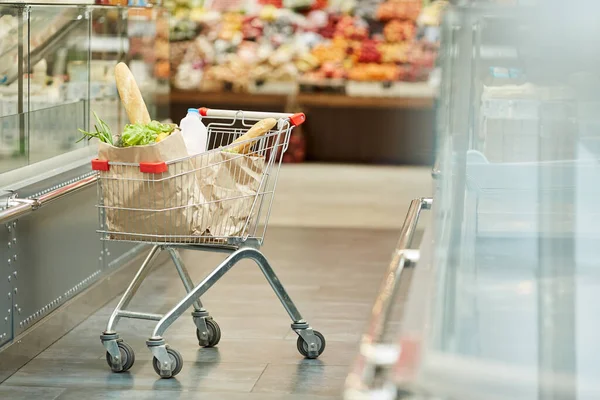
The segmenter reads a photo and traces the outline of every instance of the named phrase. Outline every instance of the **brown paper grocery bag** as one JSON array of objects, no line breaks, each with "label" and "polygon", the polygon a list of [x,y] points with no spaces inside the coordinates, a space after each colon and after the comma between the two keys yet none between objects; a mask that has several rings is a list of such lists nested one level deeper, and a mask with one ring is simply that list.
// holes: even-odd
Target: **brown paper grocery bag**
[{"label": "brown paper grocery bag", "polygon": [[118,148],[100,141],[98,159],[119,163],[164,162],[185,158],[170,165],[167,172],[156,174],[141,173],[137,166],[129,166],[111,165],[110,170],[101,173],[100,178],[106,225],[105,229],[111,233],[110,238],[118,240],[151,241],[171,242],[176,241],[184,241],[182,237],[201,233],[200,227],[195,225],[202,210],[200,206],[203,201],[192,162],[187,156],[187,151],[181,132],[176,132],[160,142],[150,145],[125,148]]},{"label": "brown paper grocery bag", "polygon": [[202,218],[197,222],[205,236],[218,237],[245,236],[249,230],[253,228],[252,223],[254,223],[260,207],[261,194],[261,184],[265,167],[265,159],[261,157],[254,157],[218,151],[212,151],[201,155],[195,158],[197,177],[202,195],[205,200],[202,206]]},{"label": "brown paper grocery bag", "polygon": [[138,166],[123,166],[111,164],[110,171],[101,172],[100,178],[106,226],[110,239],[119,240],[192,243],[213,242],[215,238],[225,239],[234,236],[246,236],[256,222],[262,199],[265,158],[228,153],[215,150],[189,158],[187,152],[181,133],[177,132],[160,142],[152,145],[126,148],[119,148],[103,143],[99,144],[99,159],[119,163],[129,163],[175,161],[169,164],[168,171],[160,174],[140,173]]}]

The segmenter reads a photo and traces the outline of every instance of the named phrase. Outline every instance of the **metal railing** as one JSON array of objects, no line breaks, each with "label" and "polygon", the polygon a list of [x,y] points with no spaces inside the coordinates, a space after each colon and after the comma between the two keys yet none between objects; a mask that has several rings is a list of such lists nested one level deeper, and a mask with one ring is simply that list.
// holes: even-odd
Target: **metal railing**
[{"label": "metal railing", "polygon": [[33,199],[29,199],[9,198],[6,205],[6,208],[0,211],[0,224],[4,224],[22,217],[34,211],[43,206],[53,202],[65,196],[94,185],[97,180],[96,174],[82,178],[69,184],[50,191]]},{"label": "metal railing", "polygon": [[395,387],[383,384],[378,387],[374,385],[382,368],[392,366],[398,359],[400,350],[397,345],[383,342],[384,331],[387,325],[404,267],[408,266],[417,262],[419,258],[419,251],[410,249],[421,210],[430,210],[433,202],[432,198],[419,198],[412,201],[401,230],[400,236],[373,307],[367,329],[361,340],[359,353],[346,380],[344,398],[348,400],[383,398],[395,398]]}]

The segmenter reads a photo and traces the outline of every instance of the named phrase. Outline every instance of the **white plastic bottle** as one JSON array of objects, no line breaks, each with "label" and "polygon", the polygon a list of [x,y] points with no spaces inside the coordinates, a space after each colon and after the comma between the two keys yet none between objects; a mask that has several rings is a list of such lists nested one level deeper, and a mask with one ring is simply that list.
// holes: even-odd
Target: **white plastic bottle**
[{"label": "white plastic bottle", "polygon": [[190,108],[187,115],[181,121],[179,126],[181,130],[186,146],[189,155],[194,155],[202,153],[206,151],[207,137],[207,129],[201,121],[201,117],[198,110],[193,108]]}]

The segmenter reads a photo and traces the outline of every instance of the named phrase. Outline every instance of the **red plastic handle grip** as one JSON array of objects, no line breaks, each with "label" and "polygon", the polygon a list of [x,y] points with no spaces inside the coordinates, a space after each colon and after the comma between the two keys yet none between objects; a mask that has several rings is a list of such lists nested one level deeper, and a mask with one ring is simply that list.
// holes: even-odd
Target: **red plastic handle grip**
[{"label": "red plastic handle grip", "polygon": [[110,161],[106,160],[93,159],[92,162],[92,170],[99,171],[109,171],[110,165],[109,167],[109,162]]},{"label": "red plastic handle grip", "polygon": [[306,118],[305,114],[303,113],[297,113],[290,117],[290,121],[293,126],[298,126],[305,122]]},{"label": "red plastic handle grip", "polygon": [[158,162],[152,163],[144,162],[139,164],[140,172],[144,173],[157,174],[163,173],[168,171],[168,165],[164,162]]}]

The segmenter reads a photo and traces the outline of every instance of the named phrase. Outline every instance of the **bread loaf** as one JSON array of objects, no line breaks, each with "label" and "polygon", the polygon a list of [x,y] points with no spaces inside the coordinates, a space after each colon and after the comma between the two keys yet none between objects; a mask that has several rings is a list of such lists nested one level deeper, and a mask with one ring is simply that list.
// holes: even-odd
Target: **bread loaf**
[{"label": "bread loaf", "polygon": [[267,118],[257,122],[254,126],[253,126],[243,135],[236,139],[232,144],[248,141],[247,143],[244,143],[232,148],[230,152],[234,153],[243,154],[247,154],[251,149],[254,143],[253,139],[257,138],[265,134],[275,127],[277,120],[273,118]]},{"label": "bread loaf", "polygon": [[146,124],[152,121],[138,86],[133,75],[127,65],[121,62],[116,65],[115,70],[115,77],[118,91],[122,102],[124,106],[131,124],[138,123]]}]

